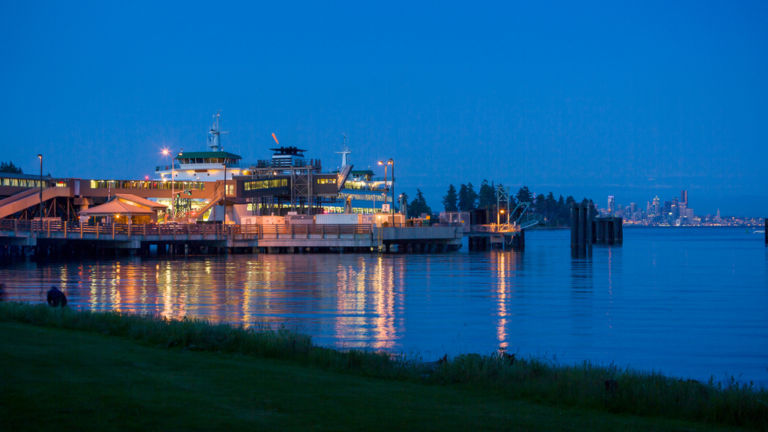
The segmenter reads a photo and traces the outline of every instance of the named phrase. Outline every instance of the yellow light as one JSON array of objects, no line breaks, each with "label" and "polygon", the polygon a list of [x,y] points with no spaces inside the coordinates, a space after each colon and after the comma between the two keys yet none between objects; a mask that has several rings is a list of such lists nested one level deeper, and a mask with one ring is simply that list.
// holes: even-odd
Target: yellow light
[{"label": "yellow light", "polygon": [[384,165],[384,162],[380,161],[377,162],[379,166]]},{"label": "yellow light", "polygon": [[196,172],[193,170],[189,170],[188,169],[187,174],[192,175]]},{"label": "yellow light", "polygon": [[170,150],[168,148],[164,148],[162,149],[162,153],[164,156],[168,156],[170,154]]}]

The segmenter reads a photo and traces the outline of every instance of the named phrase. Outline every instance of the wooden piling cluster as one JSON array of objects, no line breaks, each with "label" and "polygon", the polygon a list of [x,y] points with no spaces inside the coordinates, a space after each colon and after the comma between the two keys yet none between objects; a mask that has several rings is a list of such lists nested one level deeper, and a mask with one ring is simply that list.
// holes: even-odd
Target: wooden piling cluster
[{"label": "wooden piling cluster", "polygon": [[592,235],[593,221],[596,213],[593,204],[573,204],[571,208],[571,254],[575,257],[582,257],[591,256],[592,250]]},{"label": "wooden piling cluster", "polygon": [[623,242],[623,219],[619,217],[596,217],[597,212],[592,204],[574,204],[571,209],[571,248],[572,256],[577,257],[586,257],[591,256],[593,244],[608,245],[621,245]]},{"label": "wooden piling cluster", "polygon": [[593,244],[614,245],[623,243],[623,219],[619,217],[596,217],[593,222]]}]

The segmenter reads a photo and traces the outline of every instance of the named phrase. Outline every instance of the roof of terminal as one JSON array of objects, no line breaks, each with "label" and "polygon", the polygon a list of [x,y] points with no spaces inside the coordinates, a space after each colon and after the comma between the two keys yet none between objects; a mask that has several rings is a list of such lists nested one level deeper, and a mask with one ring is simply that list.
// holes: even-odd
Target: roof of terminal
[{"label": "roof of terminal", "polygon": [[242,159],[241,156],[229,152],[221,151],[199,151],[195,152],[183,152],[178,155],[175,159],[186,159],[209,158],[223,158],[238,159]]}]

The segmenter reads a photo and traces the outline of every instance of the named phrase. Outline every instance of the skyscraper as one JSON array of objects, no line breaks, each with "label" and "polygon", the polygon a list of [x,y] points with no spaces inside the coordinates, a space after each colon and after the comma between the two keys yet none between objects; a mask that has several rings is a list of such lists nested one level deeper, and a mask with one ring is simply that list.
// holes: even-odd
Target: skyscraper
[{"label": "skyscraper", "polygon": [[682,190],[681,192],[680,203],[685,205],[683,206],[687,207],[688,205],[688,191],[686,190]]},{"label": "skyscraper", "polygon": [[608,214],[612,215],[614,212],[615,200],[615,196],[609,194],[607,202],[607,206]]}]

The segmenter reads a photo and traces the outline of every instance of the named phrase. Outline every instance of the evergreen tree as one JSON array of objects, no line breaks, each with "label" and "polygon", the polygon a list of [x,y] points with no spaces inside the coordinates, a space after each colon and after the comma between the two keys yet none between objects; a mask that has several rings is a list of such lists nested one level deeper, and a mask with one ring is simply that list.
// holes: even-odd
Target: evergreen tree
[{"label": "evergreen tree", "polygon": [[557,203],[552,192],[549,192],[546,197],[545,202],[545,216],[547,220],[547,225],[553,226],[557,224],[557,219],[558,213]]},{"label": "evergreen tree", "polygon": [[475,192],[471,183],[469,183],[466,185],[462,184],[460,187],[458,201],[458,206],[461,211],[470,211],[476,208],[477,195]]},{"label": "evergreen tree", "polygon": [[456,188],[451,184],[449,187],[447,192],[443,199],[444,208],[446,212],[454,212],[458,211],[457,200],[458,200]]},{"label": "evergreen tree", "polygon": [[534,206],[534,211],[541,216],[544,217],[546,216],[546,199],[544,195],[543,194],[539,194],[535,199]]},{"label": "evergreen tree", "polygon": [[557,204],[557,209],[558,213],[556,226],[562,226],[569,225],[570,215],[570,205],[567,205],[562,195],[560,195]]},{"label": "evergreen tree", "polygon": [[409,204],[408,209],[408,217],[419,217],[423,214],[431,215],[432,212],[430,207],[428,206],[421,190],[417,188],[417,194],[413,201]]},{"label": "evergreen tree", "polygon": [[489,184],[487,180],[483,180],[479,191],[478,198],[479,198],[478,207],[488,209],[496,206],[496,192],[493,184]]},{"label": "evergreen tree", "polygon": [[10,173],[21,174],[23,173],[21,168],[14,165],[15,164],[11,161],[7,162],[1,162],[0,165],[0,173]]},{"label": "evergreen tree", "polygon": [[524,187],[521,187],[516,196],[518,202],[532,202],[533,198],[531,193],[527,186],[522,186]]}]

